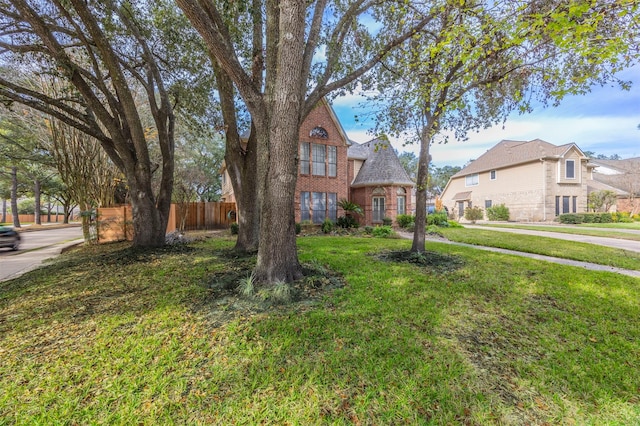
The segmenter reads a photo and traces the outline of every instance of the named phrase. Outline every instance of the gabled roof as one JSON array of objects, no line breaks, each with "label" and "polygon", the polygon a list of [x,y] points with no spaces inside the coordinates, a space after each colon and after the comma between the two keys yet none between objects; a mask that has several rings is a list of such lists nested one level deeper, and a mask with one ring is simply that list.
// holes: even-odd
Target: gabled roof
[{"label": "gabled roof", "polygon": [[388,140],[378,139],[374,139],[370,141],[362,144],[353,143],[348,149],[348,159],[356,159],[365,160],[358,174],[351,185],[353,187],[357,187],[379,185],[415,185],[409,177],[400,162],[396,154]]},{"label": "gabled roof", "polygon": [[559,159],[574,147],[580,154],[584,156],[581,150],[573,143],[557,146],[540,139],[535,139],[530,141],[520,141],[504,140],[500,142],[477,159],[472,162],[457,173],[452,178],[488,171],[544,159]]}]

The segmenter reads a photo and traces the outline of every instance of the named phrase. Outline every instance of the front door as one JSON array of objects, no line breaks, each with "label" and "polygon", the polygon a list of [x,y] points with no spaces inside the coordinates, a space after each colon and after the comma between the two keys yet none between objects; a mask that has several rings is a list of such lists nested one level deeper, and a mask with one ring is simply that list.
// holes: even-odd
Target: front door
[{"label": "front door", "polygon": [[372,201],[373,209],[373,222],[382,222],[385,215],[385,197],[373,197]]},{"label": "front door", "polygon": [[458,204],[458,217],[460,218],[464,217],[464,201],[459,201]]}]

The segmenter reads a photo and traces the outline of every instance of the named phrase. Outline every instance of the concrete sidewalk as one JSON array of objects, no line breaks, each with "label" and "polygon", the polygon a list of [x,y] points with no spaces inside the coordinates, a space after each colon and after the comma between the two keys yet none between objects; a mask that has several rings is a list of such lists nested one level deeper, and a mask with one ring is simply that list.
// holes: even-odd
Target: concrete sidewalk
[{"label": "concrete sidewalk", "polygon": [[68,248],[83,243],[85,239],[77,239],[75,240],[53,244],[45,247],[19,252],[13,255],[3,256],[0,262],[0,282],[15,278],[42,265],[45,260],[55,257]]},{"label": "concrete sidewalk", "polygon": [[[616,238],[592,236],[571,234],[562,233],[553,231],[552,227],[547,230],[530,230],[511,228],[504,228],[488,226],[464,224],[463,227],[470,229],[479,229],[491,231],[502,232],[539,236],[593,244],[619,249],[632,251],[640,253],[640,242],[636,241]],[[602,228],[588,228],[590,229],[607,230]],[[637,233],[633,230],[627,230],[631,233]]]},{"label": "concrete sidewalk", "polygon": [[[603,265],[561,258],[511,250],[493,247],[475,245],[471,244],[451,241],[443,238],[435,238],[427,236],[426,242],[435,242],[453,245],[457,245],[487,251],[520,256],[564,265],[579,267],[589,270],[611,272],[633,277],[640,278],[640,271],[636,270],[630,270]],[[401,232],[399,234],[404,238],[413,239],[413,233]],[[480,229],[488,229],[488,227],[483,227],[479,226]],[[471,226],[464,226],[471,228]]]}]

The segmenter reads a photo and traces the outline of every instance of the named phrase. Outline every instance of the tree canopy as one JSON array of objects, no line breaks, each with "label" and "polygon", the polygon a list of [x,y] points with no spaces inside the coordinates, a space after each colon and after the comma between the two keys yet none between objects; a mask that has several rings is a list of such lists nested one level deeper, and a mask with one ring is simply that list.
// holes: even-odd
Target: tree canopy
[{"label": "tree canopy", "polygon": [[440,5],[438,15],[406,44],[382,59],[383,65],[378,72],[365,82],[364,88],[376,90],[372,100],[380,105],[380,112],[377,116],[377,130],[404,135],[421,146],[417,178],[416,222],[413,251],[424,251],[424,229],[429,147],[437,134],[442,142],[447,142],[445,130],[451,131],[457,139],[464,139],[469,131],[487,127],[503,120],[513,111],[528,112],[534,102],[557,104],[565,95],[586,93],[592,85],[615,81],[624,89],[629,84],[616,78],[615,73],[635,63],[638,58],[638,3],[634,1],[618,2],[541,0],[537,1],[502,1],[492,2],[472,1],[446,2]]}]

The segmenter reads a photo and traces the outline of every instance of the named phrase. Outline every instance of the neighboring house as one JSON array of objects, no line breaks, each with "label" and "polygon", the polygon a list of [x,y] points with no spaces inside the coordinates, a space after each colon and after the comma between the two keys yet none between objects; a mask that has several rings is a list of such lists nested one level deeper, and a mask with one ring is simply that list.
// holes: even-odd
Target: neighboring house
[{"label": "neighboring house", "polygon": [[517,141],[503,140],[477,159],[473,161],[450,179],[441,197],[444,203],[457,218],[464,218],[464,210],[475,205],[485,210],[489,207],[502,204],[508,207],[510,212],[510,220],[521,221],[550,221],[560,214],[567,213],[585,212],[587,208],[587,182],[591,175],[589,160],[575,143],[557,146],[539,139],[529,141]]},{"label": "neighboring house", "polygon": [[617,202],[615,208],[616,211],[624,211],[632,214],[636,214],[640,213],[640,157],[620,160],[611,160],[591,159],[590,161],[595,167],[591,174],[591,180],[588,185],[590,193],[594,191],[607,190],[614,191],[617,195]]},{"label": "neighboring house", "polygon": [[[295,197],[295,222],[321,223],[327,218],[335,222],[344,213],[338,206],[339,200],[346,199],[360,205],[364,212],[364,216],[358,218],[363,226],[381,223],[386,216],[394,220],[397,214],[411,211],[411,192],[413,184],[402,167],[395,152],[387,142],[377,139],[361,144],[350,141],[327,100],[322,100],[307,117],[301,126],[299,134],[298,174]],[[235,202],[232,186],[224,164],[222,170],[222,201]]]}]

